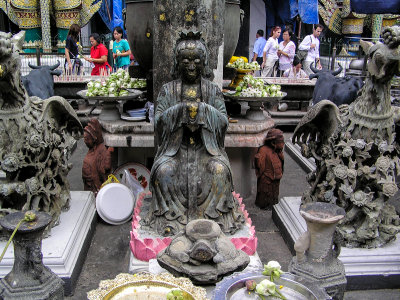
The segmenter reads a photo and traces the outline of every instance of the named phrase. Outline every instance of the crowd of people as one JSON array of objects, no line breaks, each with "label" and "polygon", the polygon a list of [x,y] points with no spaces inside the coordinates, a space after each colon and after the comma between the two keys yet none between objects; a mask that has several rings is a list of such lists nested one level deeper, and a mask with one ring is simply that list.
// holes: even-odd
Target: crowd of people
[{"label": "crowd of people", "polygon": [[[313,73],[309,67],[312,63],[320,69],[321,65],[319,55],[319,37],[323,29],[322,25],[318,24],[314,26],[312,34],[306,36],[298,46],[298,50],[296,55],[296,44],[291,40],[293,33],[288,27],[283,30],[278,25],[272,28],[270,36],[267,41],[264,37],[264,31],[260,29],[256,34],[256,40],[254,44],[252,61],[257,61],[261,68],[261,76],[266,77],[275,77],[306,78]],[[283,40],[279,43],[279,39],[281,35]]]},{"label": "crowd of people", "polygon": [[[319,37],[323,29],[322,25],[319,24],[314,26],[312,34],[306,36],[299,45],[297,53],[295,43],[291,40],[293,35],[292,31],[288,27],[283,30],[278,26],[273,27],[267,41],[264,37],[264,31],[260,29],[256,34],[256,40],[254,44],[252,61],[257,61],[261,68],[260,75],[264,77],[275,77],[306,78],[313,73],[310,68],[311,63],[314,63],[317,68],[321,68],[319,56]],[[65,69],[67,73],[76,74],[80,74],[83,70],[83,65],[81,58],[85,60],[91,64],[92,70],[91,75],[99,75],[107,73],[120,68],[127,69],[131,63],[131,59],[132,55],[128,41],[122,37],[124,33],[121,27],[118,26],[113,29],[113,36],[114,40],[112,44],[113,60],[113,68],[108,62],[108,49],[101,42],[99,34],[94,33],[89,36],[91,47],[89,56],[80,55],[81,47],[79,44],[80,28],[78,24],[72,24],[67,35],[65,50]],[[278,41],[282,34],[282,42]]]},{"label": "crowd of people", "polygon": [[99,33],[92,33],[89,37],[91,47],[90,52],[90,56],[85,56],[81,54],[81,48],[79,43],[80,31],[80,26],[76,24],[72,24],[67,35],[65,50],[65,69],[67,73],[80,75],[83,70],[83,64],[81,58],[90,63],[92,70],[90,75],[99,75],[109,73],[113,68],[114,72],[117,68],[127,69],[131,63],[131,57],[132,55],[129,44],[126,39],[123,39],[123,29],[119,26],[115,27],[113,31],[113,36],[114,40],[112,44],[113,60],[113,66],[112,68],[108,62],[108,49],[101,41]]}]

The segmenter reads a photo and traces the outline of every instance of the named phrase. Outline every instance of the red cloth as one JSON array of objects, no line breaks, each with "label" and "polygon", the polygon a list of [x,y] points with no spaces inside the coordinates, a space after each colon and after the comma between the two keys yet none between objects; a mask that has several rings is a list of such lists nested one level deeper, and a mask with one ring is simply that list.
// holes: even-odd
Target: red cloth
[{"label": "red cloth", "polygon": [[[102,57],[100,56],[106,56],[108,55],[108,51],[106,47],[102,44],[100,42],[100,44],[96,46],[92,46],[91,49],[90,54],[91,58],[98,59]],[[93,62],[93,63],[95,66],[92,70],[91,75],[100,75],[100,69],[102,69],[106,70],[106,66],[107,67],[111,69],[111,67],[106,60],[106,62],[104,63],[97,63]]]}]

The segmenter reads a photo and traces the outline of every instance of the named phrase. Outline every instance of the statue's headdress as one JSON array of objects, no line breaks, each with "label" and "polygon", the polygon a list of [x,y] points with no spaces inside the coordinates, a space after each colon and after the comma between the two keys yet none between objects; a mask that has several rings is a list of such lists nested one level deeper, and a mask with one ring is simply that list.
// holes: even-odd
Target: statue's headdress
[{"label": "statue's headdress", "polygon": [[98,120],[96,119],[91,119],[88,123],[88,124],[84,129],[84,131],[88,132],[93,138],[95,142],[95,144],[99,144],[103,143],[102,128]]},{"label": "statue's headdress", "polygon": [[198,31],[183,31],[179,34],[180,38],[177,40],[174,52],[174,64],[172,74],[173,78],[175,79],[179,78],[178,61],[179,52],[186,49],[192,50],[197,49],[203,53],[204,69],[202,76],[209,78],[213,72],[209,69],[208,62],[209,57],[208,54],[208,50],[205,42],[203,38],[201,37],[202,33]]},{"label": "statue's headdress", "polygon": [[269,130],[265,139],[266,142],[269,141],[283,142],[284,140],[283,132],[281,130],[274,128],[273,128]]}]

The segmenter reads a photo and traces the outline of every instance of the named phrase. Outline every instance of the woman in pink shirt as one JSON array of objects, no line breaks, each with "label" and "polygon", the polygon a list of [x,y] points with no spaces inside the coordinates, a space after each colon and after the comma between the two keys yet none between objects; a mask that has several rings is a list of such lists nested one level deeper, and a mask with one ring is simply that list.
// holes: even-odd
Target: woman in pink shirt
[{"label": "woman in pink shirt", "polygon": [[294,43],[290,40],[292,33],[287,29],[283,31],[283,40],[279,45],[279,49],[277,53],[279,58],[279,70],[281,74],[288,69],[291,68],[295,54],[296,47]]},{"label": "woman in pink shirt", "polygon": [[273,72],[275,63],[279,60],[277,53],[279,46],[278,39],[281,33],[281,28],[278,26],[276,26],[272,28],[270,37],[265,45],[263,52],[263,62],[261,66],[262,71],[262,75],[263,77],[267,77],[274,76]]}]

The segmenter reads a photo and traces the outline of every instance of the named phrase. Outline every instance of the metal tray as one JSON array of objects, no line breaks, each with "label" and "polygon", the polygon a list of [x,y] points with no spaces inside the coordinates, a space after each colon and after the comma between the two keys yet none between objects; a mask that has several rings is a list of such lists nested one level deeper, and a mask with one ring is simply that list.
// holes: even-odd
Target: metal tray
[{"label": "metal tray", "polygon": [[132,89],[130,89],[128,95],[124,96],[115,97],[111,96],[98,96],[88,97],[86,96],[87,90],[82,90],[76,93],[79,95],[79,96],[85,99],[92,100],[113,101],[124,100],[130,100],[139,97],[143,92],[138,90]]},{"label": "metal tray", "polygon": [[258,70],[252,69],[246,69],[234,68],[236,69],[238,73],[250,73]]},{"label": "metal tray", "polygon": [[283,92],[281,93],[284,95],[277,97],[250,97],[234,96],[227,93],[224,94],[227,98],[238,101],[255,102],[262,102],[277,101],[283,99],[285,96],[286,98],[287,93]]},{"label": "metal tray", "polygon": [[[266,276],[260,275],[261,271],[254,273],[235,273],[229,277],[225,277],[222,281],[217,284],[213,295],[212,300],[240,300],[261,299],[256,293],[247,291],[244,283],[248,280],[254,280],[258,283],[265,279],[270,279]],[[331,298],[325,291],[324,289],[316,285],[316,283],[307,281],[302,278],[289,273],[285,273],[279,279],[275,280],[277,286],[283,285],[283,288],[279,290],[288,300],[330,300]],[[275,297],[270,296],[265,299],[280,299]]]}]

